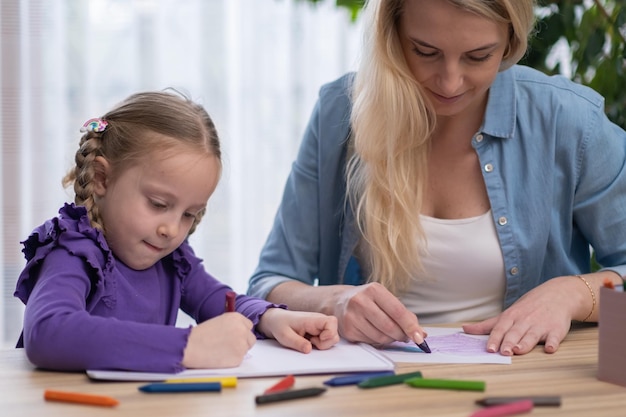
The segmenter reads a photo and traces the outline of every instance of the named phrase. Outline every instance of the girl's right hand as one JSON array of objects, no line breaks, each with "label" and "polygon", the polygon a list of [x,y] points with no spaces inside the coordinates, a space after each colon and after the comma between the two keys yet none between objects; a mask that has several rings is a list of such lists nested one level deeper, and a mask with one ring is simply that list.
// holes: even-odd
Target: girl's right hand
[{"label": "girl's right hand", "polygon": [[256,339],[252,331],[252,322],[247,318],[239,313],[226,313],[194,326],[191,330],[184,353],[182,365],[188,368],[220,368],[235,367],[240,365],[249,349],[254,345]]}]

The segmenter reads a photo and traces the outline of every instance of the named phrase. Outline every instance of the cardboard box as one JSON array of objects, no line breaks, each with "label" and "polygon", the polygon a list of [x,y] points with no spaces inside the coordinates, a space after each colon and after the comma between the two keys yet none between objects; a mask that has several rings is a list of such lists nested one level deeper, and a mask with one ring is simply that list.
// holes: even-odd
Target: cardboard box
[{"label": "cardboard box", "polygon": [[599,296],[600,300],[599,322],[599,347],[598,370],[597,378],[603,381],[619,385],[626,387],[626,357],[624,350],[626,343],[626,293],[622,291],[601,287]]}]

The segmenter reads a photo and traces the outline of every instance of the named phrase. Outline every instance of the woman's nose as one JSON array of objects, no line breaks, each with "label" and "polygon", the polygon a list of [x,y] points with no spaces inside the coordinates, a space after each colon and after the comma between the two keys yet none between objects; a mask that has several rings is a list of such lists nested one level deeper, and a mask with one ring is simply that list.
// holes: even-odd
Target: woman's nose
[{"label": "woman's nose", "polygon": [[445,62],[439,74],[439,85],[440,93],[446,97],[453,97],[461,93],[461,89],[464,82],[464,75],[458,62]]}]

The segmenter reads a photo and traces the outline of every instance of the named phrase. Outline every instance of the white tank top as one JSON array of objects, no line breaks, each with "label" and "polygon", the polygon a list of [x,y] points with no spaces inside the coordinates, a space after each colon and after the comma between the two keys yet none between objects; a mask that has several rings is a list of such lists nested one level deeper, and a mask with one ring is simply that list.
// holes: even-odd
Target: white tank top
[{"label": "white tank top", "polygon": [[421,323],[444,323],[480,320],[494,316],[502,311],[505,285],[504,261],[490,210],[481,216],[463,219],[439,219],[426,216],[420,216],[422,224],[427,240],[427,251],[421,255],[424,271],[414,278],[405,292],[400,295],[400,299],[408,309],[416,314]]}]

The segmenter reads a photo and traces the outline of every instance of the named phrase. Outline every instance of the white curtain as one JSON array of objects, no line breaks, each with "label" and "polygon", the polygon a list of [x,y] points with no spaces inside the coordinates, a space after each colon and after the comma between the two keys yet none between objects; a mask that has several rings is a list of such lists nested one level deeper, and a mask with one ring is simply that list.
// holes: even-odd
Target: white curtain
[{"label": "white curtain", "polygon": [[191,240],[208,271],[240,292],[244,292],[277,209],[282,189],[320,86],[355,68],[360,37],[359,23],[352,23],[347,12],[336,8],[332,0],[315,6],[295,0],[1,0],[0,5],[0,81],[1,85],[0,118],[1,168],[0,227],[0,284],[0,334],[3,347],[13,347],[21,329],[23,306],[13,295],[16,279],[24,264],[20,243],[35,227],[54,215],[65,201],[72,201],[74,195],[61,187],[61,178],[72,165],[83,121],[101,115],[132,92],[176,87],[204,105],[216,123],[224,151],[225,174],[209,204],[207,215]]}]

